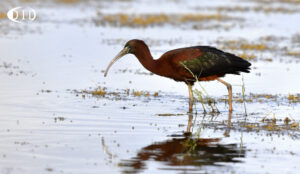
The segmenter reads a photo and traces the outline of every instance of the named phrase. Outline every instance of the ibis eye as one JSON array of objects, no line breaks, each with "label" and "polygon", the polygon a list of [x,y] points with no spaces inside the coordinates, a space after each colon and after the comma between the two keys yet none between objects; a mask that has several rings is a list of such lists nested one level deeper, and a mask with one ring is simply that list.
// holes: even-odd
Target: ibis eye
[{"label": "ibis eye", "polygon": [[124,48],[124,51],[125,49],[127,53],[131,53],[131,47],[128,45],[127,44]]}]

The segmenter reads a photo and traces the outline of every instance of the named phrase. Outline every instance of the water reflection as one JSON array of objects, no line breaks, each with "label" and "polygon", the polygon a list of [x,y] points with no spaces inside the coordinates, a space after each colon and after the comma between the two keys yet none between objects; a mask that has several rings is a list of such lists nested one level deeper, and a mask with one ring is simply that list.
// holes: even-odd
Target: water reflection
[{"label": "water reflection", "polygon": [[245,147],[242,147],[238,144],[220,144],[220,138],[198,138],[194,136],[189,132],[192,124],[193,117],[190,114],[187,128],[187,132],[179,136],[177,135],[171,139],[161,142],[157,142],[143,148],[138,152],[136,156],[128,160],[122,160],[120,165],[123,169],[123,173],[138,173],[146,169],[147,169],[147,161],[154,161],[159,162],[165,166],[160,168],[170,168],[174,167],[174,170],[182,170],[179,168],[184,166],[185,171],[189,166],[193,170],[195,170],[195,167],[201,169],[200,166],[221,166],[225,163],[236,163],[241,162],[239,158],[245,157]]},{"label": "water reflection", "polygon": [[[228,112],[227,125],[227,129],[226,127],[225,131],[223,135],[226,137],[229,137],[230,136],[231,122],[232,113],[230,112]],[[189,118],[188,120],[187,129],[187,133],[190,133],[191,131],[192,126],[193,128],[193,122],[194,116],[193,118],[193,113],[188,113]],[[205,114],[202,116],[205,117]]]}]

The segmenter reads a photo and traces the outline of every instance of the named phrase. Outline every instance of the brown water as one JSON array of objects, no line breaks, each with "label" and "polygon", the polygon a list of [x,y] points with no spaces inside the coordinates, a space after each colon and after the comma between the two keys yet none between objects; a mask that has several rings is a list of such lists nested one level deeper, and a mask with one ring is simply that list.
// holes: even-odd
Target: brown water
[{"label": "brown water", "polygon": [[[174,0],[162,1],[97,1],[93,0],[21,1],[0,1],[0,81],[0,173],[171,173],[298,173],[300,158],[299,124],[300,80],[299,56],[300,48],[300,4],[296,1],[210,1],[206,2]],[[132,55],[124,57],[111,68],[107,78],[103,78],[103,71],[109,62],[123,47],[126,41],[134,38],[143,39],[150,47],[153,57],[158,57],[169,49],[195,45],[211,45],[247,58],[251,58],[252,72],[241,76],[228,75],[223,79],[233,84],[234,100],[231,127],[228,128],[228,105],[225,101],[227,92],[225,87],[217,82],[201,83],[207,94],[217,101],[216,106],[220,112],[204,114],[200,101],[196,105],[195,113],[188,114],[188,95],[186,85],[163,77],[149,74]],[[9,21],[5,15],[8,10],[18,6],[36,9],[37,17],[35,21],[19,24]],[[89,93],[99,87],[105,90],[104,96],[96,96]],[[243,80],[245,87],[245,106],[242,99],[242,90]],[[201,90],[200,84],[196,84],[195,89]],[[206,104],[207,111],[211,111],[210,107]]]}]

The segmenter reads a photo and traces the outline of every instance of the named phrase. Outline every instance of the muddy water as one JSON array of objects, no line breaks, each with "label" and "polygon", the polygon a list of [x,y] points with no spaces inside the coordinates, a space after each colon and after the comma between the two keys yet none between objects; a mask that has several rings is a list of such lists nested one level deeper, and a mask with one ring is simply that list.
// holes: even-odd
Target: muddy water
[{"label": "muddy water", "polygon": [[[4,17],[0,18],[1,33],[0,42],[1,51],[0,56],[0,173],[298,173],[300,159],[299,142],[299,95],[300,91],[299,68],[299,31],[300,5],[293,1],[278,1],[270,3],[259,1],[217,1],[200,3],[196,1],[99,1],[1,1],[1,14],[16,6],[30,6],[38,12],[38,18],[33,22],[22,24],[13,23]],[[251,61],[253,68],[250,74],[243,74],[246,103],[242,103],[242,76],[228,75],[223,79],[233,84],[234,100],[234,111],[231,117],[231,127],[228,129],[228,106],[224,100],[227,96],[226,88],[217,82],[201,83],[208,95],[216,100],[216,106],[220,113],[210,113],[210,106],[205,105],[208,114],[204,114],[201,102],[196,103],[194,114],[187,114],[188,106],[187,86],[162,77],[149,74],[132,55],[123,58],[112,67],[107,78],[103,78],[103,71],[109,62],[122,48],[125,42],[133,38],[141,38],[149,44],[153,57],[158,57],[166,51],[175,48],[194,45],[212,45],[239,55],[244,54],[248,57],[255,56]],[[99,87],[105,90],[104,96],[96,96],[84,91],[92,91]],[[116,18],[122,13],[126,17],[122,19]],[[194,88],[202,90],[198,83]],[[150,21],[147,15],[154,16]],[[140,97],[138,92],[145,91]]]}]

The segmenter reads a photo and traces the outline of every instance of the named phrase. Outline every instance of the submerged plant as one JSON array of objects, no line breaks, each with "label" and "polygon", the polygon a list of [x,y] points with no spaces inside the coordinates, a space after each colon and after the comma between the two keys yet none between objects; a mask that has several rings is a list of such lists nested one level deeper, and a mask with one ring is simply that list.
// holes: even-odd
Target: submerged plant
[{"label": "submerged plant", "polygon": [[[196,83],[201,87],[202,91],[197,89],[193,90],[192,88],[192,91],[198,98],[201,103],[203,109],[203,113],[207,113],[206,110],[205,103],[211,108],[211,112],[209,113],[220,113],[218,108],[217,108],[215,99],[209,96],[205,89],[200,83],[197,76],[183,63],[180,63],[195,79]],[[193,104],[196,105],[196,103]]]},{"label": "submerged plant", "polygon": [[244,107],[245,115],[246,117],[247,115],[246,103],[245,100],[246,102],[245,97],[245,89],[244,78],[242,75],[242,94]]}]

